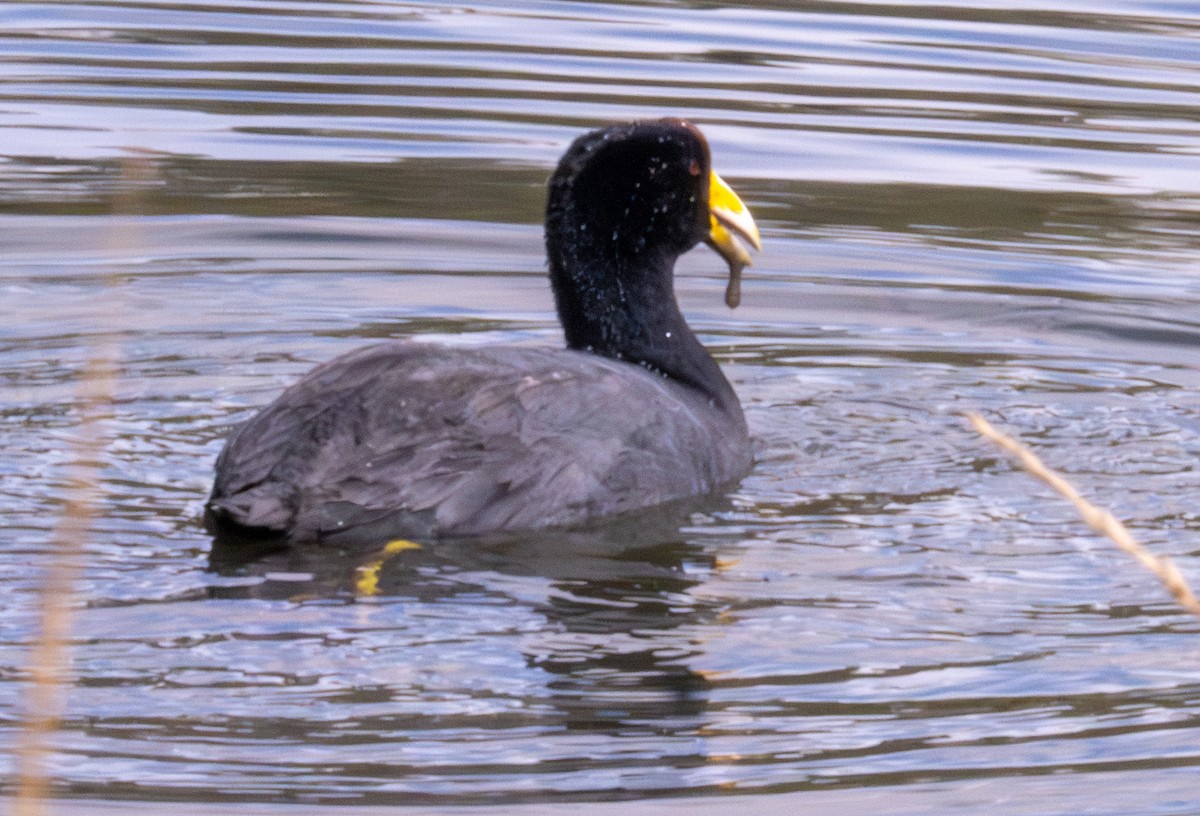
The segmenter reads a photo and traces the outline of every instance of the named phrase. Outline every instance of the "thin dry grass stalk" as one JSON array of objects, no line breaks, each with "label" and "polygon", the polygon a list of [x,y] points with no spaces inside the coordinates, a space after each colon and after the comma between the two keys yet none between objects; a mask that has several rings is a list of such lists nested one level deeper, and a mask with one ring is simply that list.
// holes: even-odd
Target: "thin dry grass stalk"
[{"label": "thin dry grass stalk", "polygon": [[[101,471],[109,434],[105,422],[111,415],[117,375],[118,334],[112,327],[112,316],[100,312],[103,324],[94,337],[88,359],[80,371],[78,396],[79,422],[72,444],[72,463],[67,475],[63,509],[51,535],[47,566],[39,596],[39,626],[30,654],[22,726],[15,745],[16,774],[13,813],[17,816],[43,816],[51,784],[46,769],[51,737],[61,723],[69,683],[70,641],[79,577],[83,570],[85,546],[102,498]],[[142,193],[155,176],[153,163],[142,155],[123,162],[120,188],[114,204],[114,215],[131,215],[139,212]],[[115,255],[129,254],[135,244],[128,223],[113,231],[110,248]],[[113,271],[106,275],[108,286],[114,286],[118,277]]]},{"label": "thin dry grass stalk", "polygon": [[102,423],[110,411],[113,368],[110,357],[97,355],[85,367],[80,377],[89,394],[84,396],[65,504],[53,532],[46,572],[39,595],[39,628],[29,659],[29,677],[24,700],[25,718],[15,750],[17,764],[14,812],[18,816],[40,816],[44,811],[50,783],[46,771],[50,737],[58,728],[64,708],[69,665],[69,644],[78,578],[83,566],[84,545],[97,511],[99,495],[99,464],[106,438]]},{"label": "thin dry grass stalk", "polygon": [[1087,524],[1096,532],[1109,538],[1121,549],[1131,555],[1157,576],[1179,605],[1192,614],[1200,617],[1200,602],[1192,592],[1180,572],[1168,558],[1152,554],[1136,541],[1125,526],[1109,511],[1091,504],[1064,478],[1044,464],[1034,453],[1019,442],[996,429],[978,414],[968,413],[967,417],[976,431],[1016,459],[1024,469],[1047,484],[1072,504]]}]

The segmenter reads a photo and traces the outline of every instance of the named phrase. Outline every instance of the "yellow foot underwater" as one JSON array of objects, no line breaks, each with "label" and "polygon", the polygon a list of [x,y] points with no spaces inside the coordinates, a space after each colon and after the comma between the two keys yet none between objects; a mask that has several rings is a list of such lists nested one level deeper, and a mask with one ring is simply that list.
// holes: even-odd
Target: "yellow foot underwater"
[{"label": "yellow foot underwater", "polygon": [[405,539],[396,539],[387,543],[382,549],[377,557],[370,562],[357,568],[358,573],[355,583],[356,594],[360,596],[373,596],[378,594],[378,585],[379,573],[383,565],[392,557],[401,552],[422,549],[422,545]]}]

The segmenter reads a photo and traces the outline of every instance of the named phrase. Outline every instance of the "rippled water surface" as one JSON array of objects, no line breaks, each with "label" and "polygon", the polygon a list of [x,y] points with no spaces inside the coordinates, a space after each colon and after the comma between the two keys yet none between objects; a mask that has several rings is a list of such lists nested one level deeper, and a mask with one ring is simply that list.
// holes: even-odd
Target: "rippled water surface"
[{"label": "rippled water surface", "polygon": [[[51,762],[58,797],[85,812],[161,812],[164,800],[219,813],[226,802],[259,802],[267,813],[377,805],[514,805],[575,799],[606,815],[633,798],[648,812],[1196,814],[1200,809],[1200,628],[1140,569],[966,429],[961,414],[976,409],[1031,444],[1200,586],[1200,369],[1200,8],[1193,2],[713,3],[96,2],[0,5],[0,714],[0,741],[14,746],[44,567],[80,448],[81,373],[89,359],[116,350],[115,409],[103,427],[102,489],[70,642],[75,681]],[[682,115],[705,128],[719,169],[755,211],[766,243],[735,312],[723,307],[721,262],[702,248],[683,260],[677,285],[688,316],[736,384],[757,441],[757,467],[727,500],[594,530],[391,553],[288,552],[248,561],[212,552],[199,520],[215,456],[229,430],[314,364],[379,338],[419,336],[456,344],[561,342],[543,272],[540,218],[546,173],[573,136],[607,120]]]}]

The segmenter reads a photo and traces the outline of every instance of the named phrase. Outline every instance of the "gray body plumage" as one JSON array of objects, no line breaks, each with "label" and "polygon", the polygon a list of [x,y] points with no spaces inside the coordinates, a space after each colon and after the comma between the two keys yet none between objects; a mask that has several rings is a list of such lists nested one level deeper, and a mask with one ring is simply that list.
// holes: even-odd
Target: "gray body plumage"
[{"label": "gray body plumage", "polygon": [[363,348],[318,367],[235,432],[220,456],[209,511],[220,521],[300,540],[319,539],[356,528],[377,528],[389,535],[432,538],[562,526],[715,490],[741,478],[751,466],[746,426],[739,407],[716,406],[710,395],[640,366],[579,351],[520,347],[464,349],[416,342],[395,342]]}]

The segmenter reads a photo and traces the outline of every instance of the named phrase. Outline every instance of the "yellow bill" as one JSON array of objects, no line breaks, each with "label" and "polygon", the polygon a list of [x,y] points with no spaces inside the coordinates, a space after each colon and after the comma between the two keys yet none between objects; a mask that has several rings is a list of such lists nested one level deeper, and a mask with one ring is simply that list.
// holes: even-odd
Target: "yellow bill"
[{"label": "yellow bill", "polygon": [[750,254],[739,238],[745,240],[756,250],[761,250],[761,240],[757,226],[748,209],[735,192],[713,170],[710,174],[709,206],[710,216],[710,231],[705,241],[722,256],[729,265],[730,275],[726,293],[726,303],[731,308],[736,307],[740,301],[741,270],[752,263]]}]

